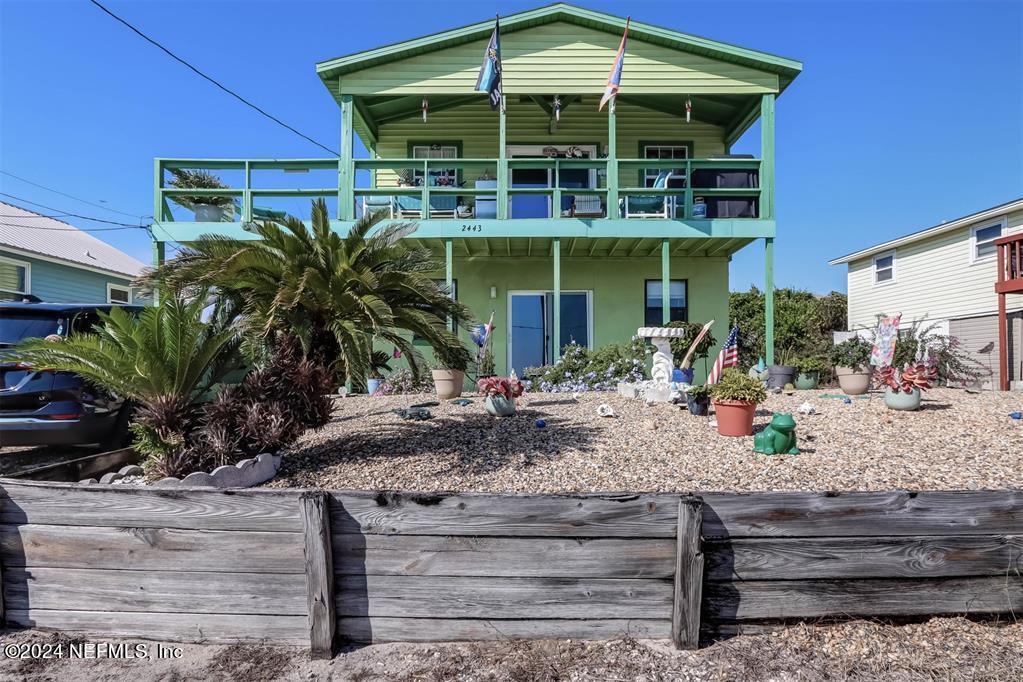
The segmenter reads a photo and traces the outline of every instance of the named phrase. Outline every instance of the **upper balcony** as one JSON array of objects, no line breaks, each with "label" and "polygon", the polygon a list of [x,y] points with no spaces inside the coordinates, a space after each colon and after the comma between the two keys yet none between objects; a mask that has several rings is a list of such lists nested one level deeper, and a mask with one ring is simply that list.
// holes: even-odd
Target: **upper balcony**
[{"label": "upper balcony", "polygon": [[1023,232],[1004,236],[994,241],[997,251],[997,271],[996,292],[1000,294],[1023,293]]}]

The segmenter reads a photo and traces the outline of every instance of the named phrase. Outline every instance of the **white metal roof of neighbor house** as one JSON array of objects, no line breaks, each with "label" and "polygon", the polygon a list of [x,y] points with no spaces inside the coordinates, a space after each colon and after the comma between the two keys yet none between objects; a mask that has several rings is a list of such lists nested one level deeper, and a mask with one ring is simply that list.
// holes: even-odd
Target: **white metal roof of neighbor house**
[{"label": "white metal roof of neighbor house", "polygon": [[27,255],[36,255],[65,262],[69,265],[90,268],[132,277],[136,276],[146,267],[144,263],[66,222],[45,216],[5,202],[0,201],[0,249],[5,247],[23,252]]},{"label": "white metal roof of neighbor house", "polygon": [[836,265],[858,260],[916,241],[928,238],[947,231],[954,230],[984,220],[1015,211],[1023,209],[1023,198],[1019,198],[1000,205],[949,221],[942,222],[938,225],[923,229],[901,237],[857,251],[829,261],[828,265]]}]

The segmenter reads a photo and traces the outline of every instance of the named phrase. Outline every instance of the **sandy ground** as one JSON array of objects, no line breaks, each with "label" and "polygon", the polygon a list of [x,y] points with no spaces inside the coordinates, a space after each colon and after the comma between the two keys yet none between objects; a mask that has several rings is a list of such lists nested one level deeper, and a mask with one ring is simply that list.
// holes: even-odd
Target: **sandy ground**
[{"label": "sandy ground", "polygon": [[[764,427],[774,411],[795,412],[800,455],[768,456],[752,453],[753,439],[719,437],[708,418],[694,417],[680,407],[668,404],[650,405],[613,394],[525,394],[512,418],[495,418],[486,413],[480,398],[470,395],[467,407],[447,402],[430,408],[434,419],[408,422],[392,411],[433,399],[433,395],[338,398],[332,422],[318,431],[307,433],[284,459],[283,469],[271,486],[504,492],[737,490],[742,491],[799,490],[980,489],[1023,487],[1023,421],[1011,419],[1008,413],[1023,409],[1023,394],[936,389],[926,393],[922,408],[914,413],[888,410],[879,393],[845,402],[831,389],[771,395],[758,412],[755,431]],[[617,416],[609,419],[596,416],[599,403],[610,404]],[[818,412],[808,417],[797,413],[797,407],[808,400]],[[537,419],[545,420],[546,428],[538,428]]]},{"label": "sandy ground", "polygon": [[[181,648],[181,658],[118,660],[23,659],[0,658],[0,680],[99,682],[130,679],[134,682],[174,682],[192,680],[263,682],[274,680],[417,681],[464,680],[470,681],[659,680],[1023,680],[1023,624],[981,624],[958,618],[937,618],[923,624],[892,626],[861,621],[829,626],[798,625],[764,635],[735,637],[692,652],[675,651],[667,641],[618,640],[603,642],[551,640],[445,644],[395,644],[370,646],[341,652],[331,661],[311,661],[305,651],[292,648],[163,644]],[[140,640],[84,639],[33,631],[4,634],[2,645],[64,645],[66,652],[71,643],[145,645],[152,654],[158,644]]]}]

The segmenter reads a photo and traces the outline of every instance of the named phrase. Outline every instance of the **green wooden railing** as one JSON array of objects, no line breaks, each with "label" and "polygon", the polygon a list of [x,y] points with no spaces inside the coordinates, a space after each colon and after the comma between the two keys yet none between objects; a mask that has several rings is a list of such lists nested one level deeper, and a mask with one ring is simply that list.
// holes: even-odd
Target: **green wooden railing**
[{"label": "green wooden railing", "polygon": [[[154,217],[162,221],[173,220],[168,202],[169,198],[184,196],[227,196],[239,199],[241,222],[253,220],[253,202],[261,198],[282,197],[337,197],[339,215],[353,208],[364,197],[418,196],[422,207],[422,220],[430,217],[430,199],[432,195],[453,195],[464,198],[536,195],[550,197],[552,220],[561,218],[562,196],[600,196],[605,218],[620,218],[618,199],[629,197],[663,197],[675,207],[670,216],[675,220],[693,219],[696,200],[717,197],[751,197],[757,200],[758,218],[771,218],[772,190],[762,182],[750,188],[693,187],[694,171],[705,169],[732,169],[756,171],[760,178],[764,177],[761,159],[722,158],[653,160],[649,159],[525,158],[353,159],[351,175],[361,171],[369,171],[369,186],[355,186],[346,192],[344,179],[347,174],[339,159],[155,159]],[[395,178],[386,178],[386,184],[378,183],[377,171],[415,170],[428,179],[432,173],[451,170],[464,177],[467,171],[485,172],[499,180],[496,188],[428,185],[398,186]],[[256,188],[252,187],[252,171],[273,170],[300,172],[325,169],[338,171],[338,184],[330,187]],[[166,174],[170,169],[242,170],[242,186],[222,189],[177,189],[166,185]],[[620,185],[620,178],[633,172],[638,180],[644,170],[675,170],[685,174],[673,179],[682,182],[682,187],[660,188]],[[549,170],[550,187],[514,187],[501,179],[511,179],[511,170]],[[565,187],[562,180],[562,170],[596,170],[599,186],[587,188]],[[499,208],[498,217],[507,213]]]}]

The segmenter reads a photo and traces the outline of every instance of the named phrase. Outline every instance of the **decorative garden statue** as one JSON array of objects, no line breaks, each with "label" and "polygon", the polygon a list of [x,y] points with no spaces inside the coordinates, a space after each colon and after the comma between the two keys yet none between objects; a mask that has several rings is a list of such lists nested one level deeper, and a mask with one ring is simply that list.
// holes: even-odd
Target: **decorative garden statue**
[{"label": "decorative garden statue", "polygon": [[771,455],[778,454],[800,454],[797,446],[795,433],[796,423],[790,413],[776,413],[767,427],[762,431],[756,434],[754,438],[754,452]]}]

